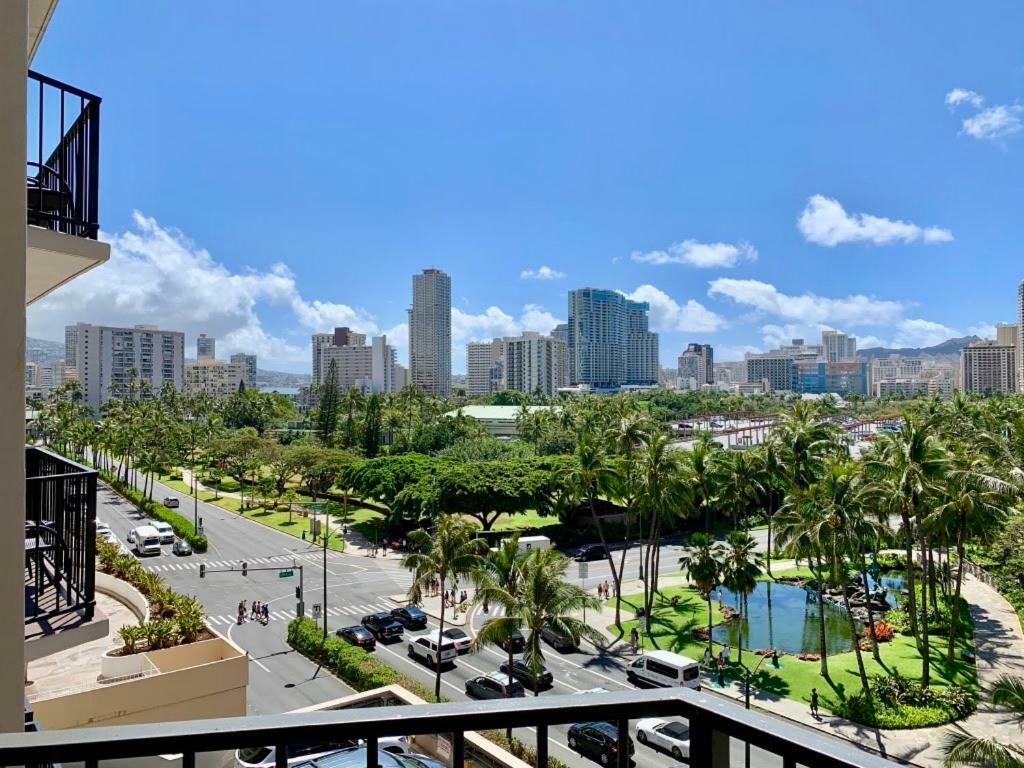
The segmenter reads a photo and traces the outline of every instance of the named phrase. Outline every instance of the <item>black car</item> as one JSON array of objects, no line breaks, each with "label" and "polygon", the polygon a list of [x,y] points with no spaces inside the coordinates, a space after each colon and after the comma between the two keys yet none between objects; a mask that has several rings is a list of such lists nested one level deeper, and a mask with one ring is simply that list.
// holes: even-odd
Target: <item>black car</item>
[{"label": "black car", "polygon": [[525,697],[525,689],[521,682],[515,679],[510,682],[506,676],[494,672],[490,675],[473,677],[465,682],[466,693],[470,698],[479,699],[494,699],[518,697]]},{"label": "black car", "polygon": [[389,612],[379,612],[362,617],[361,625],[371,632],[378,641],[385,642],[392,640],[400,640],[403,633],[403,627]]},{"label": "black car", "polygon": [[368,651],[374,651],[376,643],[374,635],[369,630],[362,626],[358,625],[354,625],[336,630],[336,635],[351,644],[362,648]]},{"label": "black car", "polygon": [[172,553],[176,556],[188,556],[193,554],[192,548],[189,542],[183,539],[176,538],[172,548]]},{"label": "black car", "polygon": [[607,550],[603,544],[588,544],[577,548],[572,554],[572,559],[576,561],[593,561],[607,558]]},{"label": "black car", "polygon": [[[568,746],[580,754],[604,765],[610,765],[615,764],[618,758],[618,728],[609,722],[588,722],[571,725],[568,731]],[[632,739],[627,736],[628,749],[629,755],[633,755],[635,750]]]},{"label": "black car", "polygon": [[551,645],[556,651],[561,652],[574,651],[578,649],[578,644],[570,635],[564,634],[551,627],[546,626],[541,629],[541,639]]},{"label": "black car", "polygon": [[[512,668],[512,676],[520,681],[525,685],[533,688],[533,677],[530,665],[523,660],[518,659],[513,661]],[[553,676],[550,670],[541,663],[537,676],[537,688],[542,689],[547,688],[553,685]],[[501,663],[499,667],[500,671],[507,674],[509,666],[507,659]]]},{"label": "black car", "polygon": [[391,616],[406,628],[413,630],[417,630],[426,628],[428,619],[427,615],[420,609],[412,605],[392,609]]},{"label": "black car", "polygon": [[525,638],[520,630],[514,629],[508,637],[499,641],[498,644],[505,652],[516,653],[521,653],[525,651]]}]

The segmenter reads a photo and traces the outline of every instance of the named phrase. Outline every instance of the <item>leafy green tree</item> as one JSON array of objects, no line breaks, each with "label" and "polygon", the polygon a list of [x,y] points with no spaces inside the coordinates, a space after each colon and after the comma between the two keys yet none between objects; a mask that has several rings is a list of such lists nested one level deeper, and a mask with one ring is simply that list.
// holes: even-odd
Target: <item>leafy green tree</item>
[{"label": "leafy green tree", "polygon": [[338,424],[341,395],[338,381],[336,360],[332,359],[329,363],[323,383],[318,388],[319,405],[317,410],[316,429],[322,445],[329,448],[333,447]]},{"label": "leafy green tree", "polygon": [[[742,613],[745,621],[748,611],[748,596],[754,591],[763,572],[763,558],[756,550],[757,542],[749,534],[742,531],[733,531],[728,535],[720,564],[721,570],[720,578],[723,586],[742,597]],[[742,663],[742,637],[738,650],[740,663]]]},{"label": "leafy green tree", "polygon": [[[945,768],[1024,768],[1024,748],[1019,744],[1002,744],[993,739],[961,731],[947,733],[943,746]],[[1017,724],[1019,728],[1024,729],[1024,680],[1003,675],[992,687],[988,695],[993,706],[1004,711],[1008,720]]]},{"label": "leafy green tree", "polygon": [[706,602],[708,611],[707,642],[708,653],[712,652],[712,641],[711,637],[713,622],[711,596],[715,588],[721,583],[722,571],[722,562],[725,554],[723,548],[715,543],[714,538],[710,533],[698,532],[692,535],[689,544],[691,551],[679,558],[679,564]]},{"label": "leafy green tree", "polygon": [[382,398],[381,394],[373,393],[367,399],[365,405],[365,412],[362,431],[362,441],[363,455],[369,458],[374,458],[379,454],[382,440]]}]

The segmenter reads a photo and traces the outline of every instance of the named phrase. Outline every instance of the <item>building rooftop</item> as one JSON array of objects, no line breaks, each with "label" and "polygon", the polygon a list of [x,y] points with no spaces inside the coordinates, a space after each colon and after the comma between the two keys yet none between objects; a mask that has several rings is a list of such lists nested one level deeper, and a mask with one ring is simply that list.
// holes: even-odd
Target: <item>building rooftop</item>
[{"label": "building rooftop", "polygon": [[[480,420],[516,420],[524,407],[518,406],[494,405],[468,405],[444,414],[448,416],[454,416],[460,413],[465,416]],[[525,406],[526,412],[545,411],[551,410],[552,406],[534,406]]]}]

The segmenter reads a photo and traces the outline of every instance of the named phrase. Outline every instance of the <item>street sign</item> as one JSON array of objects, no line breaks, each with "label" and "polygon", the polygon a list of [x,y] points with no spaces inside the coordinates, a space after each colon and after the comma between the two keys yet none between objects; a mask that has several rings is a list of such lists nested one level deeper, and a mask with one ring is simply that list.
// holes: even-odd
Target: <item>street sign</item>
[{"label": "street sign", "polygon": [[588,569],[589,563],[581,560],[578,564],[578,578],[581,580],[585,580],[588,576]]},{"label": "street sign", "polygon": [[321,604],[314,604],[312,614],[314,619],[318,619],[321,615]]},{"label": "street sign", "polygon": [[290,577],[294,575],[294,570],[290,569],[279,570],[279,578],[285,578]]},{"label": "street sign", "polygon": [[646,632],[648,627],[647,621],[647,617],[641,617],[638,621],[639,627],[640,632]]}]

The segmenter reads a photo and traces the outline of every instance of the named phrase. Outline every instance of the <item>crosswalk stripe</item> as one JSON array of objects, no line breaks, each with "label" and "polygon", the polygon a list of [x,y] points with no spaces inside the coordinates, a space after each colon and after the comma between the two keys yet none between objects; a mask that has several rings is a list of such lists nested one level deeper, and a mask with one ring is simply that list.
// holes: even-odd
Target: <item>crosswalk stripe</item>
[{"label": "crosswalk stripe", "polygon": [[207,616],[207,621],[216,625],[220,625],[220,621],[217,617],[210,615],[212,616]]},{"label": "crosswalk stripe", "polygon": [[281,612],[271,612],[271,617],[277,620],[283,620],[289,618]]}]

